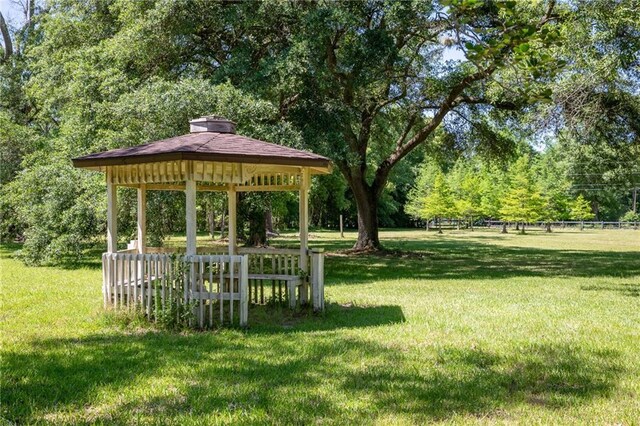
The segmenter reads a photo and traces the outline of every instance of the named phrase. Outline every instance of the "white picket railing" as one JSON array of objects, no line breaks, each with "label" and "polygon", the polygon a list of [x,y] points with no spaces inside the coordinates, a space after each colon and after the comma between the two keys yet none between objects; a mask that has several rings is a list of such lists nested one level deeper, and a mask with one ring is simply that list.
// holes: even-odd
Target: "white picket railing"
[{"label": "white picket railing", "polygon": [[[189,256],[162,254],[104,253],[103,258],[103,292],[105,306],[130,309],[140,308],[149,319],[156,319],[182,306],[192,311],[200,328],[214,325],[214,317],[224,324],[224,312],[228,313],[229,323],[234,324],[234,302],[238,302],[238,316],[240,326],[246,326],[248,318],[248,256],[210,255],[193,255]],[[217,308],[219,315],[212,311]]]},{"label": "white picket railing", "polygon": [[308,293],[304,286],[310,287],[312,304],[315,311],[324,311],[324,253],[320,250],[308,250],[308,271],[300,270],[299,250],[290,249],[246,249],[240,255],[212,254],[185,255],[181,254],[162,253],[160,249],[148,248],[152,253],[140,254],[129,251],[103,254],[103,291],[105,307],[110,306],[117,309],[141,309],[149,319],[156,320],[170,311],[187,306],[199,328],[212,327],[217,323],[224,324],[226,316],[229,323],[234,324],[236,312],[240,326],[248,325],[248,304],[264,304],[270,301],[279,302],[287,301],[292,309],[299,303],[307,303],[303,296]]}]

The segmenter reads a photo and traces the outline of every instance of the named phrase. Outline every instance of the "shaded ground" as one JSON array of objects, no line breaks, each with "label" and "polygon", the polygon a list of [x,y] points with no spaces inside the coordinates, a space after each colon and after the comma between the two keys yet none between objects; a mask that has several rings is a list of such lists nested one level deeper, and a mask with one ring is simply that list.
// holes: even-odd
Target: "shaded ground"
[{"label": "shaded ground", "polygon": [[[126,327],[101,312],[100,273],[90,251],[86,260],[60,268],[26,268],[8,257],[17,246],[3,246],[1,330],[2,341],[0,415],[13,422],[83,423],[88,422],[204,424],[215,423],[468,423],[506,422],[635,424],[640,415],[640,238],[617,231],[503,237],[494,232],[452,233],[439,236],[421,231],[387,231],[381,236],[392,252],[382,255],[347,256],[340,252],[351,245],[353,239],[340,240],[335,233],[314,232],[313,245],[327,247],[327,312],[320,316],[274,307],[252,309],[249,330],[227,329],[203,333],[175,334],[133,324]],[[294,235],[276,239],[278,245],[294,245]]]}]

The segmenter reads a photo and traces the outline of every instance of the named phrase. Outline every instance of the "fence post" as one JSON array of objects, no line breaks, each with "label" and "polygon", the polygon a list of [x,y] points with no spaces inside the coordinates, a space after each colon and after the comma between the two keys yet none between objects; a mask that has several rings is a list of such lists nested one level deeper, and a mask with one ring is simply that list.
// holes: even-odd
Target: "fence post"
[{"label": "fence post", "polygon": [[109,253],[108,256],[108,264],[109,262],[108,271],[108,288],[107,288],[109,303],[111,306],[115,306],[115,280],[116,274],[115,276],[116,253]]},{"label": "fence post", "polygon": [[182,279],[183,283],[183,297],[184,305],[187,305],[189,303],[188,294],[189,294],[188,290],[190,283],[190,271],[187,271],[187,265],[189,265],[188,258],[189,256],[185,255],[182,259],[183,269],[183,275]]},{"label": "fence post", "polygon": [[248,255],[246,254],[241,256],[240,268],[239,287],[240,304],[239,309],[239,314],[240,318],[239,321],[241,327],[246,327],[248,322],[248,307],[249,303],[248,284]]},{"label": "fence post", "polygon": [[324,249],[312,249],[311,252],[312,263],[311,278],[313,301],[313,308],[315,312],[320,312],[324,311]]},{"label": "fence post", "polygon": [[197,318],[197,303],[194,303],[195,299],[194,295],[196,290],[197,271],[196,270],[196,260],[195,255],[187,255],[189,262],[189,284],[187,289],[188,295],[188,302],[191,306],[192,317],[189,320],[189,325],[192,326],[193,318]]},{"label": "fence post", "polygon": [[103,284],[102,292],[103,290],[103,303],[105,310],[108,306],[108,294],[107,290],[108,282],[108,254],[103,252],[102,259]]}]

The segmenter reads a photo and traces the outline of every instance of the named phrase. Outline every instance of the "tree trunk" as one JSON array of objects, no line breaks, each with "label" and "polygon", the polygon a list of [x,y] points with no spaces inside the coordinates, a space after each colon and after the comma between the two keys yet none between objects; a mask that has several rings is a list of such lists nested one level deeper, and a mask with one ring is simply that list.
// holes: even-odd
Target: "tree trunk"
[{"label": "tree trunk", "polygon": [[549,221],[546,225],[546,231],[547,233],[551,233],[552,231],[551,227],[551,223]]},{"label": "tree trunk", "polygon": [[206,208],[208,230],[211,237],[213,240],[215,237],[215,218],[214,211],[211,205],[207,203]]},{"label": "tree trunk", "polygon": [[359,178],[351,177],[348,181],[353,193],[356,204],[358,216],[358,238],[352,250],[362,251],[377,250],[382,249],[379,240],[378,211],[377,211],[379,195],[364,181],[364,178]]},{"label": "tree trunk", "polygon": [[505,222],[504,221],[502,225],[502,229],[501,233],[505,234],[508,233],[507,228],[507,223]]},{"label": "tree trunk", "polygon": [[440,234],[444,233],[442,231],[442,218],[438,218],[437,220],[438,224],[438,233]]},{"label": "tree trunk", "polygon": [[519,222],[516,222],[516,225],[515,230],[518,231],[520,230]]},{"label": "tree trunk", "polygon": [[249,233],[246,243],[246,246],[264,246],[266,243],[266,229],[265,212],[256,209],[249,212],[248,211]]},{"label": "tree trunk", "polygon": [[273,229],[273,217],[270,203],[264,213],[265,220],[265,224],[266,232],[270,233],[271,234],[275,234],[274,230]]},{"label": "tree trunk", "polygon": [[525,221],[524,223],[523,221],[521,230],[520,232],[521,234],[525,234]]},{"label": "tree trunk", "polygon": [[471,232],[472,231],[474,230],[473,223],[473,216],[470,216],[469,224]]},{"label": "tree trunk", "polygon": [[356,250],[377,250],[381,248],[378,235],[379,231],[378,222],[377,199],[367,199],[375,197],[356,197],[356,201],[358,212],[358,238],[353,248]]},{"label": "tree trunk", "polygon": [[4,43],[4,53],[3,53],[5,62],[9,58],[13,53],[13,47],[11,37],[9,31],[2,13],[0,13],[0,33],[2,36]]},{"label": "tree trunk", "polygon": [[224,239],[225,233],[225,210],[223,209],[221,214],[220,223],[220,239]]}]

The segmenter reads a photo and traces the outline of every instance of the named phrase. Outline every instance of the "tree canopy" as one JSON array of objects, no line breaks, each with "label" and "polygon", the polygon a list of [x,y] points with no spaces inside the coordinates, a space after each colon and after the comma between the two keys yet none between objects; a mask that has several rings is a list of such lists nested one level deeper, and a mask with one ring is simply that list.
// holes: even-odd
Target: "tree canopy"
[{"label": "tree canopy", "polygon": [[[378,226],[410,226],[426,191],[418,197],[409,196],[425,158],[447,173],[460,157],[487,159],[488,166],[474,166],[480,177],[469,175],[449,184],[466,216],[500,217],[508,175],[497,173],[527,146],[550,140],[557,151],[547,170],[563,163],[572,186],[568,189],[550,179],[539,183],[543,202],[565,215],[569,212],[564,194],[582,193],[600,217],[619,217],[632,207],[631,191],[640,184],[638,73],[640,21],[635,0],[608,1],[524,2],[480,0],[312,2],[247,1],[243,2],[89,0],[85,2],[54,0],[43,3],[30,1],[24,26],[1,25],[3,49],[0,70],[0,154],[2,158],[2,238],[22,238],[38,252],[56,241],[87,241],[101,236],[104,219],[98,176],[70,170],[68,158],[105,149],[127,146],[187,132],[187,119],[212,112],[238,121],[238,132],[328,155],[336,166],[335,174],[318,179],[312,188],[310,212],[314,225],[335,226],[340,212],[358,231],[357,249],[379,249]],[[269,205],[277,209],[276,223],[290,224],[291,197],[266,203],[245,201],[256,209]],[[151,208],[179,218],[177,195],[165,194],[149,200]],[[153,235],[180,230],[180,224],[164,219],[149,224]],[[34,220],[43,208],[51,218],[63,211],[78,217],[57,223]],[[64,190],[71,194],[59,205],[47,204],[46,197]],[[31,188],[37,175],[50,176],[50,187]],[[202,209],[222,209],[222,201],[203,200]],[[24,198],[25,189],[39,191],[39,200]],[[125,207],[120,220],[131,223],[133,216]],[[70,189],[67,180],[78,182],[79,194]],[[61,250],[75,245],[60,242]]]}]

